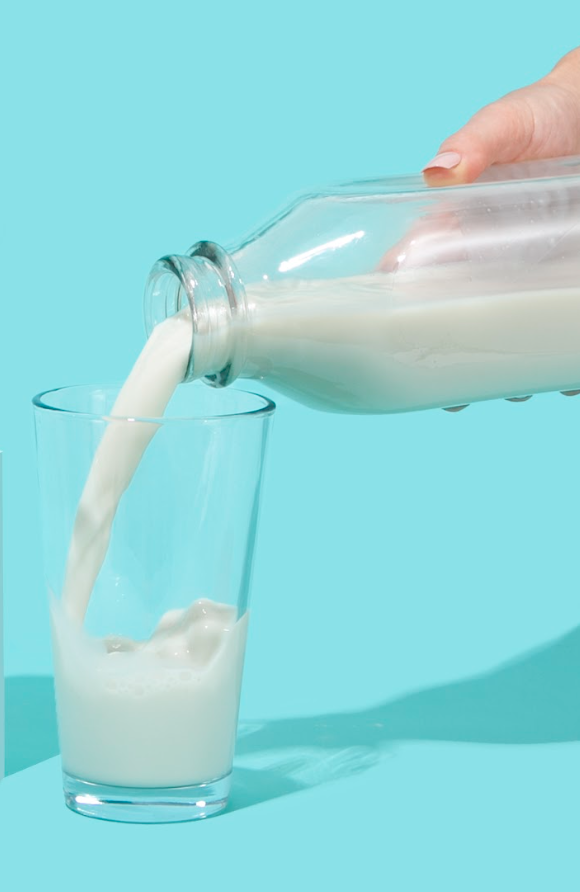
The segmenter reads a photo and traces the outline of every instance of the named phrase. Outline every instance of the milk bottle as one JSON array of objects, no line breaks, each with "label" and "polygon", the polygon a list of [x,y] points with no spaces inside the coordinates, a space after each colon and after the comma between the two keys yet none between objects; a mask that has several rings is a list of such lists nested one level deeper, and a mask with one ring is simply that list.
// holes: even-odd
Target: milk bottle
[{"label": "milk bottle", "polygon": [[498,397],[516,398],[544,391],[571,391],[580,388],[580,157],[494,167],[474,185],[428,190],[417,177],[351,183],[304,196],[240,245],[227,251],[210,242],[198,242],[186,254],[163,257],[151,270],[144,298],[147,331],[188,305],[192,311],[193,335],[186,379],[202,378],[216,387],[226,386],[239,377],[257,379],[316,409],[351,413],[389,413],[459,405]]}]

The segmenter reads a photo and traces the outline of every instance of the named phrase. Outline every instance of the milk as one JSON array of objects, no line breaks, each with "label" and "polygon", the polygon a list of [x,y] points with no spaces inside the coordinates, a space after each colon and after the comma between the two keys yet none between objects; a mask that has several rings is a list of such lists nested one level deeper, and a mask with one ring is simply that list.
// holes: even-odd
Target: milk
[{"label": "milk", "polygon": [[173,610],[163,616],[151,637],[142,643],[126,638],[92,638],[65,611],[55,598],[51,604],[55,676],[63,769],[74,777],[114,786],[157,787],[186,786],[224,777],[232,767],[247,627],[247,613],[236,622],[236,608],[200,598],[188,610]]},{"label": "milk", "polygon": [[249,326],[247,340],[247,360],[244,376],[260,378],[280,391],[312,407],[325,410],[356,413],[389,413],[460,405],[478,400],[525,395],[545,391],[570,390],[580,386],[580,288],[524,290],[504,295],[498,282],[496,295],[478,295],[477,275],[472,283],[454,282],[451,273],[408,277],[378,273],[336,280],[266,282],[248,291]]},{"label": "milk", "polygon": [[173,393],[184,377],[191,347],[191,314],[188,308],[159,325],[150,336],[124,384],[111,411],[111,420],[96,451],[88,477],[80,499],[70,545],[62,597],[66,612],[80,623],[84,618],[93,587],[106,555],[114,516],[123,493],[128,486],[145,450],[157,430],[156,425],[135,420],[114,422],[114,418],[158,418],[162,416]]},{"label": "milk", "polygon": [[[235,608],[206,599],[197,600],[187,610],[173,610],[163,616],[148,641],[90,637],[82,626],[91,593],[107,551],[116,508],[158,426],[137,419],[161,417],[174,390],[183,379],[191,346],[191,317],[188,309],[158,326],[149,339],[120,392],[94,458],[79,504],[70,546],[61,602],[52,598],[51,613],[58,718],[63,767],[71,776],[98,783],[120,786],[153,787],[187,786],[221,778],[231,771],[247,628],[247,612],[238,621]],[[135,419],[115,422],[115,416]]]}]

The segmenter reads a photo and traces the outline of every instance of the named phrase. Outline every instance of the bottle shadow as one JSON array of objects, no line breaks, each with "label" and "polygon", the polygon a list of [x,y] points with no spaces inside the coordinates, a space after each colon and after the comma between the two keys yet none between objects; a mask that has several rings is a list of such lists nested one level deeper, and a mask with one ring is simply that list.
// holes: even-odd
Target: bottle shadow
[{"label": "bottle shadow", "polygon": [[[442,741],[492,744],[534,744],[567,742],[580,740],[580,625],[567,634],[480,675],[413,692],[364,710],[241,724],[237,747],[233,786],[228,813],[366,770],[385,757],[397,741]],[[45,676],[18,676],[6,678],[6,775],[12,774],[59,754],[52,678]]]},{"label": "bottle shadow", "polygon": [[242,724],[236,750],[236,772],[229,810],[234,810],[366,770],[388,755],[394,744],[403,741],[440,741],[487,744],[528,744],[561,743],[580,740],[580,630],[579,626],[561,637],[523,654],[480,675],[410,693],[364,710],[307,717],[286,718],[254,725]]}]

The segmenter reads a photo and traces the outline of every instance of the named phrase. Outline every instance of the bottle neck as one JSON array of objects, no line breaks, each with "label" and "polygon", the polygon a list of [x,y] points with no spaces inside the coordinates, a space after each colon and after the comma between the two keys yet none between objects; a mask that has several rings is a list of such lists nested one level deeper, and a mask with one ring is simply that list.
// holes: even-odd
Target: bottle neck
[{"label": "bottle neck", "polygon": [[163,257],[154,264],[147,281],[144,302],[145,324],[148,337],[156,325],[179,312],[190,313],[192,322],[192,345],[185,381],[203,378],[208,383],[217,387],[227,386],[237,378],[245,362],[244,333],[246,317],[246,300],[242,282],[229,255],[216,244],[209,242],[197,242],[186,255],[172,255]]}]

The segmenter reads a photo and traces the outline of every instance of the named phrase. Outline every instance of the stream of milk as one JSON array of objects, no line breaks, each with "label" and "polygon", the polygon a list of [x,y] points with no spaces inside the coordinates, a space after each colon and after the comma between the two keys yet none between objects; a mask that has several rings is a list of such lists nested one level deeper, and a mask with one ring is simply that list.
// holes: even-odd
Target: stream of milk
[{"label": "stream of milk", "polygon": [[94,782],[119,786],[166,787],[196,784],[222,777],[231,771],[247,628],[247,612],[238,621],[235,608],[206,599],[196,600],[187,610],[173,610],[163,616],[148,641],[110,637],[100,639],[89,636],[82,625],[93,587],[106,555],[116,508],[158,426],[138,419],[161,418],[174,391],[184,377],[191,346],[191,319],[188,309],[162,323],[152,333],[119,394],[94,458],[78,507],[68,557],[62,601],[50,600],[59,730],[64,770],[73,776]]}]

